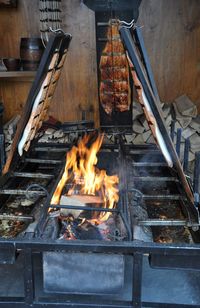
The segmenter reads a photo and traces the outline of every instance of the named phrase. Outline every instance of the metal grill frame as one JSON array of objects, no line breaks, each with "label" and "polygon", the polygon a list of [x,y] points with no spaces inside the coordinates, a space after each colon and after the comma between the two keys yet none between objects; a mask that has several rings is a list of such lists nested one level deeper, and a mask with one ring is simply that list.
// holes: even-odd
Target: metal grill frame
[{"label": "metal grill frame", "polygon": [[[175,261],[180,258],[200,257],[200,245],[178,245],[147,243],[143,243],[138,241],[130,242],[116,242],[108,243],[101,241],[74,241],[64,242],[48,240],[45,244],[42,240],[36,239],[29,240],[25,239],[12,241],[13,240],[4,240],[0,239],[0,249],[7,250],[13,253],[19,251],[24,254],[24,286],[25,296],[22,298],[14,298],[8,297],[4,298],[0,297],[0,305],[6,308],[9,307],[27,307],[27,305],[34,307],[63,307],[104,307],[108,308],[143,307],[198,307],[198,305],[171,304],[154,302],[142,302],[142,277],[143,257],[148,254],[152,257],[157,257],[168,256],[172,257]],[[33,258],[35,253],[41,253],[46,251],[79,252],[89,253],[87,252],[100,253],[109,253],[128,255],[133,258],[133,279],[132,283],[133,289],[131,302],[121,301],[109,301],[107,304],[103,299],[96,301],[90,296],[77,297],[72,301],[67,300],[67,295],[64,300],[59,299],[58,293],[54,295],[55,297],[53,301],[48,295],[45,299],[36,298],[35,293]],[[88,300],[83,302],[83,298]],[[193,268],[195,268],[195,263]]]}]

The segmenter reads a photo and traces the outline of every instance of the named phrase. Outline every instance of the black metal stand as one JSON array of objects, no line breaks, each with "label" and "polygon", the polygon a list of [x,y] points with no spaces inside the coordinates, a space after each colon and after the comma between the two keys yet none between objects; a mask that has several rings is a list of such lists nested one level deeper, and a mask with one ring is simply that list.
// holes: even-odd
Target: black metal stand
[{"label": "black metal stand", "polygon": [[3,114],[4,108],[2,103],[0,103],[0,174],[2,173],[3,167],[5,163],[5,142],[3,130]]},{"label": "black metal stand", "polygon": [[[198,223],[198,214],[194,205],[194,196],[188,183],[184,173],[178,156],[175,149],[172,141],[167,131],[160,109],[158,102],[153,92],[148,76],[142,63],[140,59],[140,55],[138,54],[137,49],[132,37],[129,29],[124,26],[120,27],[120,34],[129,57],[133,65],[138,78],[142,86],[147,99],[152,111],[155,120],[169,152],[173,163],[173,167],[176,171],[183,186],[186,195],[188,200],[191,204],[188,209],[194,216]],[[161,151],[163,146],[159,144]]]}]

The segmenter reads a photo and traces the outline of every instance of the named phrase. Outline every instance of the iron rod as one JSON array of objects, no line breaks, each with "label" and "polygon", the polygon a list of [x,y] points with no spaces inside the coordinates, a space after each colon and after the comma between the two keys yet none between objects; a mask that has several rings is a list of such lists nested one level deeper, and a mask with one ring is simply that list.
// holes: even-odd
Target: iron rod
[{"label": "iron rod", "polygon": [[194,223],[194,224],[186,220],[172,219],[165,219],[167,220],[159,219],[145,219],[147,220],[142,220],[138,221],[138,225],[147,226],[189,226],[187,227],[196,226],[200,226],[196,223]]},{"label": "iron rod", "polygon": [[34,281],[33,264],[33,254],[31,248],[27,248],[24,253],[24,289],[25,301],[27,305],[28,306],[32,306],[32,304],[34,300],[35,289],[34,285]]},{"label": "iron rod", "polygon": [[180,158],[181,143],[182,132],[182,128],[178,128],[177,131],[176,147],[176,151],[179,158]]},{"label": "iron rod", "polygon": [[194,193],[199,194],[200,184],[200,152],[197,152],[195,155],[195,161],[194,174],[194,178],[193,187]]},{"label": "iron rod", "polygon": [[[98,38],[97,40],[101,42],[106,42],[111,41],[107,38]],[[112,38],[112,41],[118,41],[121,39],[119,38]]]},{"label": "iron rod", "polygon": [[99,207],[95,208],[95,207],[82,206],[78,206],[62,205],[55,205],[51,204],[50,206],[49,204],[49,208],[56,209],[66,209],[79,210],[90,211],[107,212],[113,212],[118,213],[119,211],[120,210],[116,209],[111,208],[113,209]]},{"label": "iron rod", "polygon": [[21,216],[21,215],[19,216],[7,214],[0,214],[0,220],[10,220],[25,221],[33,221],[33,217],[31,216]]},{"label": "iron rod", "polygon": [[31,191],[20,189],[2,189],[1,191],[0,189],[0,194],[17,195],[28,195],[26,194],[30,195],[45,196],[46,196],[46,193],[42,191]]},{"label": "iron rod", "polygon": [[165,162],[132,162],[132,165],[136,167],[166,167],[167,165],[167,163]]},{"label": "iron rod", "polygon": [[144,182],[148,181],[161,182],[178,182],[178,179],[175,177],[166,177],[162,176],[164,177],[148,176],[145,177],[141,176],[134,176],[130,179],[133,179],[135,181],[146,181]]},{"label": "iron rod", "polygon": [[172,142],[174,142],[175,130],[175,121],[174,119],[171,123],[170,135],[172,140]]},{"label": "iron rod", "polygon": [[97,26],[109,26],[110,25],[109,22],[97,22]]},{"label": "iron rod", "polygon": [[5,163],[5,141],[4,134],[0,133],[0,173],[2,173],[3,167]]},{"label": "iron rod", "polygon": [[54,177],[55,176],[51,174],[37,173],[21,172],[13,172],[11,175],[14,177],[20,177],[31,178],[35,178],[50,179]]},{"label": "iron rod", "polygon": [[25,162],[28,162],[42,164],[59,164],[63,161],[61,160],[55,160],[51,159],[53,160],[47,159],[31,158],[25,158]]},{"label": "iron rod", "polygon": [[33,149],[33,150],[37,152],[37,151],[40,152],[65,152],[69,149],[65,147],[56,147],[58,148],[54,147],[48,147],[50,146],[45,147],[41,146],[38,146]]},{"label": "iron rod", "polygon": [[137,154],[141,155],[146,154],[155,155],[160,154],[162,157],[162,152],[161,154],[160,150],[150,149],[145,150],[147,149],[140,149],[138,150],[131,150],[130,149],[129,154],[134,154],[138,155]]},{"label": "iron rod", "polygon": [[142,299],[142,277],[143,261],[143,257],[140,253],[136,252],[133,257],[133,275],[132,294],[132,303],[134,308],[139,307],[137,308],[142,307],[141,301]]},{"label": "iron rod", "polygon": [[188,137],[185,141],[184,151],[184,155],[183,168],[186,173],[188,171],[189,155],[190,145],[190,141]]},{"label": "iron rod", "polygon": [[180,200],[184,198],[180,195],[169,195],[165,194],[167,195],[143,195],[144,200],[145,199],[152,200],[161,200],[159,199],[166,200]]}]

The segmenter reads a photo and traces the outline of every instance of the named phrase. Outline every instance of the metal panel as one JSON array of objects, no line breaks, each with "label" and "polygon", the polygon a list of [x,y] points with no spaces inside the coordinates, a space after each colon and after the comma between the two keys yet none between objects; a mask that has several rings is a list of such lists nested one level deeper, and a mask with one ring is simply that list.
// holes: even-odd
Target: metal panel
[{"label": "metal panel", "polygon": [[159,254],[154,254],[149,257],[150,266],[154,268],[160,268],[175,269],[200,270],[200,260],[199,256],[190,256],[190,257],[179,255],[175,256],[167,255],[167,256]]},{"label": "metal panel", "polygon": [[0,264],[14,264],[16,259],[16,252],[14,243],[6,243],[1,247],[0,252]]},{"label": "metal panel", "polygon": [[43,266],[44,288],[46,292],[73,293],[80,293],[85,294],[89,293],[102,294],[115,294],[123,288],[124,284],[124,255],[89,253],[75,253],[71,252],[67,253],[57,252],[45,252],[43,255]]}]

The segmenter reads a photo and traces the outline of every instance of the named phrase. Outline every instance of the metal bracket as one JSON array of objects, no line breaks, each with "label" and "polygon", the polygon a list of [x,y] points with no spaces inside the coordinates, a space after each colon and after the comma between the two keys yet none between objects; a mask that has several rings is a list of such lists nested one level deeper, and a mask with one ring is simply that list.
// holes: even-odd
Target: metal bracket
[{"label": "metal bracket", "polygon": [[[131,34],[130,30],[125,27],[120,27],[120,34],[125,47],[126,48],[128,57],[133,66],[134,72],[141,85],[142,89],[139,89],[138,92],[140,91],[140,95],[143,91],[153,114],[153,122],[156,121],[156,122],[166,146],[168,152],[173,163],[173,167],[177,174],[182,185],[181,185],[187,197],[188,201],[186,204],[187,209],[194,218],[195,221],[199,222],[198,215],[198,211],[194,205],[194,196],[192,191],[188,183],[184,173],[178,156],[176,152],[171,139],[169,135],[165,126],[159,106],[158,101],[155,96],[151,87],[147,74],[143,65],[140,59],[140,55],[138,53],[135,43]],[[160,144],[160,148],[162,149],[162,144]]]},{"label": "metal bracket", "polygon": [[16,251],[15,244],[13,243],[6,243],[2,242],[0,246],[0,264],[14,264],[16,259]]}]

